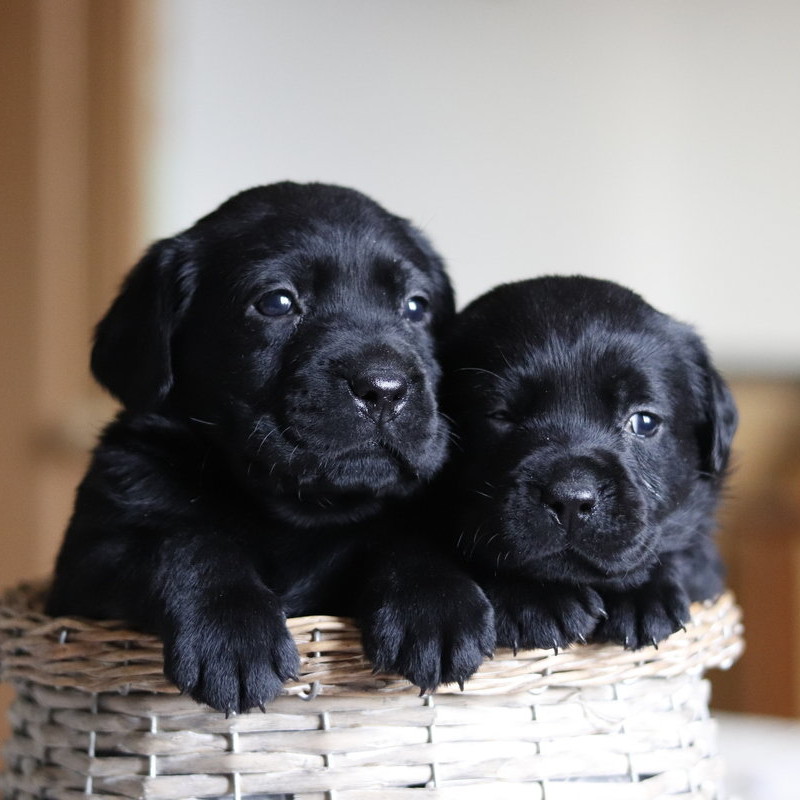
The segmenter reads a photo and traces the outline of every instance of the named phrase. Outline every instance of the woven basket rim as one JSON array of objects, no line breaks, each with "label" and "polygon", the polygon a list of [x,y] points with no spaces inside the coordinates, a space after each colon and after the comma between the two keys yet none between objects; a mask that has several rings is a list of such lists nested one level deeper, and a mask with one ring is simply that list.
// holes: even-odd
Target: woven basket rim
[{"label": "woven basket rim", "polygon": [[[118,692],[141,691],[174,694],[179,692],[163,675],[162,643],[156,636],[136,631],[118,620],[92,620],[76,617],[50,617],[41,611],[48,581],[25,582],[6,591],[0,599],[0,679],[93,692],[114,691]],[[516,691],[542,691],[552,686],[577,687],[650,677],[672,677],[689,673],[700,674],[711,668],[727,669],[737,660],[744,648],[741,610],[729,590],[713,601],[693,604],[691,620],[686,627],[655,646],[633,651],[611,644],[577,644],[561,650],[497,651],[493,660],[487,660],[465,686],[464,695],[504,694]],[[289,618],[286,623],[302,657],[299,680],[287,683],[284,692],[305,697],[327,694],[418,693],[419,689],[401,677],[375,673],[362,652],[360,631],[351,619],[323,615]],[[462,694],[458,686],[442,685],[436,693]]]}]

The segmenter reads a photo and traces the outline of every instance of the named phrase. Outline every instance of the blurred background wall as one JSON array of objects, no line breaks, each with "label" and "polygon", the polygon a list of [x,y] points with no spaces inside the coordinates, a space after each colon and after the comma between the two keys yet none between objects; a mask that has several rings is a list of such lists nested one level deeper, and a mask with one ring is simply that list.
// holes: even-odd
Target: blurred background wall
[{"label": "blurred background wall", "polygon": [[748,625],[748,653],[731,673],[716,678],[715,699],[723,707],[788,716],[800,714],[800,19],[795,0],[671,0],[576,2],[528,0],[336,0],[0,0],[2,179],[0,183],[0,487],[1,585],[48,573],[92,439],[114,408],[87,377],[91,327],[148,240],[176,232],[241,188],[282,179],[331,181],[353,186],[423,226],[446,257],[461,305],[497,282],[545,273],[586,273],[625,282],[662,309],[696,325],[734,386],[743,416],[722,540]]}]

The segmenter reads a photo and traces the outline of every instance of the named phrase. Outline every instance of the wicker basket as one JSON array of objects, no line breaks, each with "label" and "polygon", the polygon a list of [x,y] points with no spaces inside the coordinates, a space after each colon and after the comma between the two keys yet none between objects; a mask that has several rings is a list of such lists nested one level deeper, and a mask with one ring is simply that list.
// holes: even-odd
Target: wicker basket
[{"label": "wicker basket", "polygon": [[654,649],[632,652],[610,645],[581,645],[562,651],[500,652],[467,683],[465,691],[443,686],[435,695],[419,697],[417,689],[398,677],[373,675],[362,654],[358,630],[347,620],[322,616],[288,621],[302,657],[301,679],[266,709],[230,718],[196,704],[164,681],[159,640],[108,622],[48,618],[41,613],[41,588],[23,586],[7,594],[0,610],[0,676],[15,685],[17,696],[9,712],[14,734],[6,747],[5,800],[88,798],[256,798],[362,800],[452,799],[627,800],[664,797],[721,798],[721,763],[716,751],[716,729],[708,711],[709,687],[701,674],[710,667],[729,667],[742,650],[740,612],[730,595],[693,610],[692,624]]}]

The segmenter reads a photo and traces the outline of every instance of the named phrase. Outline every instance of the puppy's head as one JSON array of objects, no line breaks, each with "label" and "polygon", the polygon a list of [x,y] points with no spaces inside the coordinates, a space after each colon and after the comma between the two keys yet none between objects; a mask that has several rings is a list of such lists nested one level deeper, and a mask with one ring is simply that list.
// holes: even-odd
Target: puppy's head
[{"label": "puppy's head", "polygon": [[699,337],[689,328],[654,310],[635,294],[612,283],[585,278],[550,278],[501,286],[471,304],[459,316],[443,358],[445,372],[444,411],[454,418],[460,442],[449,474],[461,497],[460,549],[468,556],[495,568],[520,568],[551,580],[615,580],[647,571],[661,552],[682,547],[699,531],[708,532],[737,419],[731,395],[713,366]]},{"label": "puppy's head", "polygon": [[447,434],[434,397],[439,375],[434,346],[440,330],[453,315],[453,295],[439,258],[419,231],[355,191],[327,185],[282,183],[243,191],[179,236],[156,243],[134,269],[97,331],[92,360],[93,373],[130,411],[162,413],[189,421],[227,457],[230,469],[266,499],[277,512],[299,524],[359,517],[370,511],[382,497],[407,494],[442,465]]}]

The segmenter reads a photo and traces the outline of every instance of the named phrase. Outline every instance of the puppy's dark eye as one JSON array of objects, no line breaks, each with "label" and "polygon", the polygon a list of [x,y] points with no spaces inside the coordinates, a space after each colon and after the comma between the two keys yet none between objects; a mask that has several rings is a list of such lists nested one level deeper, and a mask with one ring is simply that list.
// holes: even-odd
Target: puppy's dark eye
[{"label": "puppy's dark eye", "polygon": [[658,430],[661,424],[661,419],[655,415],[647,412],[637,412],[630,417],[626,425],[626,429],[638,437],[645,438],[653,436]]},{"label": "puppy's dark eye", "polygon": [[297,310],[297,303],[295,298],[288,290],[278,289],[266,293],[255,302],[254,306],[258,312],[267,317],[280,317],[289,315]]},{"label": "puppy's dark eye", "polygon": [[489,420],[500,425],[511,425],[514,421],[510,413],[505,409],[495,409],[486,415]]},{"label": "puppy's dark eye", "polygon": [[403,309],[403,316],[411,322],[421,322],[428,318],[429,306],[429,302],[425,297],[419,296],[414,296],[406,299]]}]

